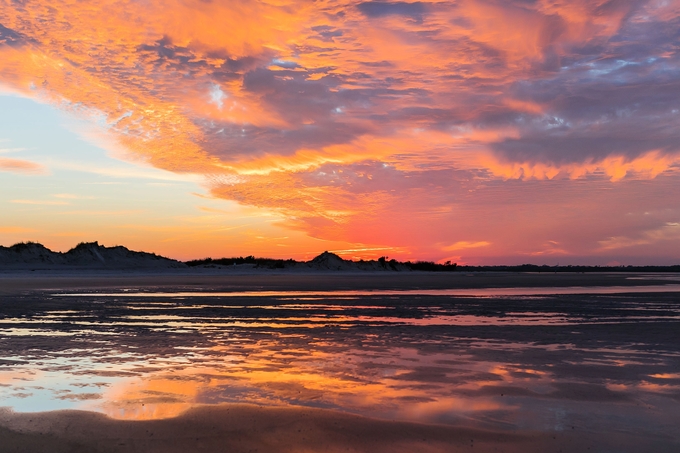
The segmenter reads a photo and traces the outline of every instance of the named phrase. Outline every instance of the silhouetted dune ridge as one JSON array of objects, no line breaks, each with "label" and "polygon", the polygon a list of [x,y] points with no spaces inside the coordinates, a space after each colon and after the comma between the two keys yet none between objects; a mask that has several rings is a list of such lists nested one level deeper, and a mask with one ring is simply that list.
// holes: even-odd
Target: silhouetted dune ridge
[{"label": "silhouetted dune ridge", "polygon": [[184,263],[157,255],[152,253],[132,251],[123,246],[107,247],[101,245],[97,242],[81,243],[65,253],[52,251],[41,244],[32,242],[25,242],[6,247],[0,246],[0,267],[14,269],[44,269],[67,268],[128,269],[151,268],[176,268],[187,267]]}]

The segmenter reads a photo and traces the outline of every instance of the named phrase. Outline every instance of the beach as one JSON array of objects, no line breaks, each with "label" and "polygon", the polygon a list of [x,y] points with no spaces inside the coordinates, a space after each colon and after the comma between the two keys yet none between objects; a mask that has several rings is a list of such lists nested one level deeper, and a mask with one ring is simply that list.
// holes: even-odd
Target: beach
[{"label": "beach", "polygon": [[30,451],[35,453],[106,452],[218,452],[225,451],[238,453],[255,452],[266,453],[285,452],[372,452],[425,453],[467,451],[512,453],[557,451],[568,452],[603,451],[670,452],[675,445],[663,439],[646,439],[622,433],[615,439],[602,440],[599,435],[572,431],[555,433],[535,432],[509,433],[369,419],[334,412],[309,409],[274,408],[234,405],[192,410],[174,419],[137,422],[116,421],[97,414],[82,412],[61,412],[45,414],[8,415],[0,413],[2,451],[9,453]]},{"label": "beach", "polygon": [[588,287],[662,285],[680,281],[680,274],[652,274],[616,272],[588,273],[551,273],[484,272],[356,272],[301,270],[273,270],[236,267],[221,269],[198,268],[194,269],[120,270],[55,269],[51,270],[9,270],[0,272],[0,294],[14,294],[22,291],[116,288],[131,287],[150,288],[195,288],[256,290],[261,289],[284,290],[393,289],[416,289],[542,287]]},{"label": "beach", "polygon": [[677,282],[672,274],[377,273],[295,272],[241,269],[149,272],[6,272],[0,275],[0,451],[101,452],[247,451],[270,452],[320,452],[581,451],[670,452],[680,449],[680,433],[674,421],[680,417],[680,349],[675,338],[680,321]]}]

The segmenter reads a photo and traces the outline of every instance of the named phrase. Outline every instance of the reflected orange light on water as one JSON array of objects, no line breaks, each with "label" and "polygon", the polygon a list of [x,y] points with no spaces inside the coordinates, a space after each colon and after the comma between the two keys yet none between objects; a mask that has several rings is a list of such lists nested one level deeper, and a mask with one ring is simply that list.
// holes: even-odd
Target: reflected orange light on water
[{"label": "reflected orange light on water", "polygon": [[403,357],[385,364],[376,365],[382,372],[371,375],[369,380],[357,373],[356,363],[361,361],[362,351],[356,351],[342,356],[300,349],[281,349],[275,344],[261,344],[244,357],[230,354],[228,348],[216,348],[210,352],[222,358],[205,364],[196,363],[135,378],[124,379],[109,387],[103,394],[103,402],[95,402],[87,405],[118,419],[143,420],[175,417],[193,406],[223,402],[233,402],[271,406],[286,406],[290,405],[337,408],[351,412],[395,417],[401,419],[431,419],[441,414],[497,410],[507,406],[492,398],[456,396],[451,394],[451,387],[469,391],[498,381],[458,382],[456,376],[452,375],[433,389],[403,378],[409,374]]},{"label": "reflected orange light on water", "polygon": [[650,375],[650,377],[660,379],[680,379],[680,373],[660,373],[656,374]]},{"label": "reflected orange light on water", "polygon": [[539,427],[550,417],[550,430],[565,426],[556,408],[572,411],[574,423],[583,413],[625,411],[628,417],[656,420],[655,409],[672,405],[679,382],[673,346],[664,347],[661,353],[646,343],[600,341],[613,323],[620,332],[633,322],[650,331],[663,328],[678,317],[674,294],[625,295],[620,302],[608,296],[573,297],[569,296],[537,297],[455,298],[374,296],[300,301],[290,295],[235,299],[204,292],[175,297],[156,292],[155,299],[137,296],[132,288],[122,288],[121,293],[75,298],[54,293],[27,306],[37,308],[30,317],[8,316],[0,319],[0,334],[9,353],[0,360],[0,400],[20,413],[62,409],[90,409],[124,421],[173,418],[198,405],[247,404],[263,406],[323,408],[380,419],[481,427]]}]

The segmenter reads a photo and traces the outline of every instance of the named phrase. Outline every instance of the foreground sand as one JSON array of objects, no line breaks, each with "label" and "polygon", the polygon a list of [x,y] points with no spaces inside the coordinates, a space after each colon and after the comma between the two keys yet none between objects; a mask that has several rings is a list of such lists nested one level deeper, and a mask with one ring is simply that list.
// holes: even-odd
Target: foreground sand
[{"label": "foreground sand", "polygon": [[0,410],[0,450],[4,453],[138,452],[159,453],[190,452],[275,453],[311,452],[422,453],[474,451],[481,452],[576,452],[597,451],[676,452],[680,446],[666,439],[641,439],[620,432],[613,439],[586,432],[568,431],[553,433],[519,432],[494,432],[445,426],[376,420],[324,410],[295,408],[266,408],[244,405],[223,405],[196,408],[176,418],[150,421],[119,421],[97,414],[80,411],[67,411],[33,414],[19,414]]}]

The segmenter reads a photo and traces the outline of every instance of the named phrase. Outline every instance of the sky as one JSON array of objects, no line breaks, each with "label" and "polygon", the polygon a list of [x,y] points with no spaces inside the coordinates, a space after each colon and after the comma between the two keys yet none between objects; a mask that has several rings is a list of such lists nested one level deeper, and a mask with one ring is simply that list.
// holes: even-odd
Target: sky
[{"label": "sky", "polygon": [[0,245],[32,240],[62,252],[85,240],[158,253],[178,259],[247,255],[308,259],[327,249],[353,259],[386,256],[402,260],[450,260],[463,264],[680,264],[680,2],[649,0],[469,0],[402,2],[247,0],[90,0],[0,0]]}]

